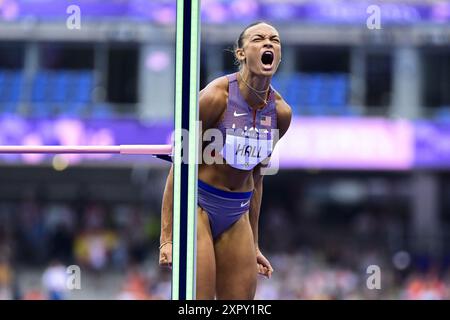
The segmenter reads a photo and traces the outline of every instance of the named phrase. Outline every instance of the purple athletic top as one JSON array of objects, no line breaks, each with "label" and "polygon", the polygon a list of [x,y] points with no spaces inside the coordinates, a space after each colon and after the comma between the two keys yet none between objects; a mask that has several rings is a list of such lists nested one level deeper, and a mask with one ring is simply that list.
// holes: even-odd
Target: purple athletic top
[{"label": "purple athletic top", "polygon": [[274,89],[270,86],[268,102],[264,108],[257,110],[250,107],[241,94],[237,79],[237,72],[227,76],[229,83],[229,91],[227,107],[223,116],[217,127],[221,131],[224,138],[224,145],[220,153],[228,165],[241,170],[251,170],[265,159],[271,155],[273,148],[273,140],[274,134],[272,130],[277,129],[277,118]]}]

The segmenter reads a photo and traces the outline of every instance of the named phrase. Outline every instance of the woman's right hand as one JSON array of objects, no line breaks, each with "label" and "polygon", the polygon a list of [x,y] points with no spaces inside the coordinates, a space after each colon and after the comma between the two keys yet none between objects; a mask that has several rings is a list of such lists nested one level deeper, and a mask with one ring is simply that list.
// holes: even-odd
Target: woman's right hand
[{"label": "woman's right hand", "polygon": [[159,265],[163,267],[167,267],[172,268],[172,242],[165,242],[167,243],[163,243],[160,247],[159,261]]}]

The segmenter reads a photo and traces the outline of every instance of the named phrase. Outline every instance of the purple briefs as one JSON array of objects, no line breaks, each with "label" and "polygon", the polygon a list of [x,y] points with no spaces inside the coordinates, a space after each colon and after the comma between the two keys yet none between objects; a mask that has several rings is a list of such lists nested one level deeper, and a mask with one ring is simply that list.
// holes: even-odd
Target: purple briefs
[{"label": "purple briefs", "polygon": [[206,211],[208,215],[212,233],[214,240],[218,237],[225,231],[238,221],[241,216],[249,210],[252,195],[252,191],[248,192],[234,192],[222,190],[214,187],[198,179],[198,204],[202,209]]}]

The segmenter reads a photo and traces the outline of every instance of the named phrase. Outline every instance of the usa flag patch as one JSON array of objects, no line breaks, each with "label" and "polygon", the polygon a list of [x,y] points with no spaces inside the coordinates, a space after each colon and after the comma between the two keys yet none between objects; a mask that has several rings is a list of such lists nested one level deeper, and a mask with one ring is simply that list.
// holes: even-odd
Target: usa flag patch
[{"label": "usa flag patch", "polygon": [[271,117],[269,116],[262,116],[261,119],[260,124],[264,126],[271,126]]}]

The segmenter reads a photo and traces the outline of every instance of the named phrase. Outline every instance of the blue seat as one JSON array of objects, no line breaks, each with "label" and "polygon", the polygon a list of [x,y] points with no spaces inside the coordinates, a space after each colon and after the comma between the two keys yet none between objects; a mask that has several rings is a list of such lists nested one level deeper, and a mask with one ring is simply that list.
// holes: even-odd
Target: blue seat
[{"label": "blue seat", "polygon": [[22,83],[17,83],[15,84],[14,84],[10,87],[9,102],[13,103],[17,103],[19,102],[21,97]]},{"label": "blue seat", "polygon": [[51,117],[55,114],[54,113],[50,104],[46,103],[39,102],[37,103],[33,103],[31,106],[31,116],[37,118],[47,118]]},{"label": "blue seat", "polygon": [[12,84],[22,84],[23,82],[23,72],[21,71],[15,71],[11,73],[10,80]]},{"label": "blue seat", "polygon": [[310,105],[306,107],[306,114],[310,116],[323,116],[327,114],[327,110],[326,106],[322,105]]},{"label": "blue seat", "polygon": [[310,93],[309,83],[306,83],[300,87],[298,93],[299,100],[299,104],[304,105],[308,105],[308,97]]},{"label": "blue seat", "polygon": [[8,102],[17,103],[20,99],[23,84],[22,77],[23,79],[22,72],[18,71],[1,71],[0,90],[0,102]]},{"label": "blue seat", "polygon": [[35,77],[32,87],[32,96],[31,98],[32,102],[41,102],[45,101],[46,94],[49,77],[48,73],[44,72],[39,72]]},{"label": "blue seat", "polygon": [[311,87],[311,88],[308,95],[307,104],[311,106],[315,106],[322,105],[321,100],[321,93],[320,88],[316,87]]},{"label": "blue seat", "polygon": [[93,72],[82,71],[84,72],[79,72],[74,76],[74,80],[73,84],[74,88],[73,102],[83,103],[87,103],[91,101],[92,92],[94,83],[93,78]]},{"label": "blue seat", "polygon": [[355,112],[347,106],[348,102],[349,75],[345,73],[308,73],[296,72],[298,73],[276,75],[273,79],[273,85],[283,96],[291,106],[295,114],[302,114],[315,116],[332,114],[335,115],[353,115]]},{"label": "blue seat", "polygon": [[287,89],[289,88],[293,88],[298,89],[302,84],[302,79],[300,74],[296,73],[295,73],[285,80],[285,85]]},{"label": "blue seat", "polygon": [[349,82],[349,75],[344,73],[335,73],[333,77],[336,86],[337,85],[346,86]]},{"label": "blue seat", "polygon": [[1,85],[0,88],[0,103],[8,101],[7,100],[8,89],[6,85]]},{"label": "blue seat", "polygon": [[60,115],[77,118],[82,118],[86,116],[87,112],[87,106],[86,104],[78,103],[67,103],[63,105],[62,104],[62,108],[60,107],[58,111],[59,115]]},{"label": "blue seat", "polygon": [[272,87],[282,95],[284,95],[286,91],[286,80],[284,75],[278,75],[272,79]]},{"label": "blue seat", "polygon": [[5,84],[5,72],[6,71],[0,70],[0,102],[3,101],[4,92]]},{"label": "blue seat", "polygon": [[108,119],[114,117],[114,112],[111,106],[105,103],[100,103],[102,104],[97,104],[93,105],[91,112],[91,118],[98,119]]},{"label": "blue seat", "polygon": [[86,85],[92,86],[94,81],[94,75],[92,71],[81,71],[78,73],[79,81],[85,84]]},{"label": "blue seat", "polygon": [[54,102],[65,102],[67,99],[67,94],[69,82],[68,74],[64,72],[59,72],[57,73],[52,75],[51,84],[51,89],[50,87],[51,95],[50,93],[51,98],[50,100]]},{"label": "blue seat", "polygon": [[347,102],[347,93],[339,89],[333,88],[331,92],[330,91],[329,104],[332,106],[342,106],[346,104]]},{"label": "blue seat", "polygon": [[0,114],[5,115],[13,115],[18,114],[18,104],[12,103],[0,103]]},{"label": "blue seat", "polygon": [[1,87],[4,83],[5,79],[5,72],[4,70],[0,70],[0,85]]},{"label": "blue seat", "polygon": [[32,94],[31,101],[36,102],[69,103],[84,103],[92,101],[91,96],[94,84],[94,73],[91,71],[64,71],[40,71],[35,77],[32,87]]},{"label": "blue seat", "polygon": [[437,121],[444,122],[450,122],[450,106],[442,106],[444,107],[440,107],[436,112],[434,117]]},{"label": "blue seat", "polygon": [[284,82],[284,91],[280,92],[283,96],[293,108],[295,108],[301,104],[301,98],[302,90],[301,79],[300,75],[297,73],[290,76],[286,76]]},{"label": "blue seat", "polygon": [[92,88],[89,84],[82,82],[81,81],[78,85],[78,89],[75,97],[75,101],[77,102],[86,103],[91,101],[92,89]]},{"label": "blue seat", "polygon": [[305,109],[303,105],[299,104],[295,105],[290,105],[293,113],[293,115],[300,116],[305,115],[306,110]]}]

